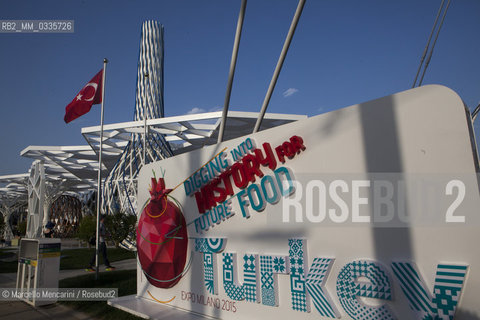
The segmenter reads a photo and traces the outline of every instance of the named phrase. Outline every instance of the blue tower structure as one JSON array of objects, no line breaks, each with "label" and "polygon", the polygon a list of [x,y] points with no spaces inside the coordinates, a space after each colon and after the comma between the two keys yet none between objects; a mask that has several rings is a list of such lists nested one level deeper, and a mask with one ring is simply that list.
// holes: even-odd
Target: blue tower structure
[{"label": "blue tower structure", "polygon": [[[149,132],[148,125],[143,133],[134,133],[114,167],[105,180],[103,198],[102,211],[108,213],[119,211],[128,214],[137,214],[137,180],[138,174],[143,165],[169,157],[174,154],[162,135],[156,132]],[[145,21],[142,26],[137,75],[134,121],[144,121],[164,117],[164,79],[163,75],[164,57],[164,28],[158,21]]]}]

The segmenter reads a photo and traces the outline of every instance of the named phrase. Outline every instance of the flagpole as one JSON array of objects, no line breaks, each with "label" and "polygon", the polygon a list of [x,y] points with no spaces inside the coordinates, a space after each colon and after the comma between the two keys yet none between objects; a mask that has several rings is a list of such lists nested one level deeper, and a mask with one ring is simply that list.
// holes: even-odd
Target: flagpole
[{"label": "flagpole", "polygon": [[143,112],[144,118],[144,126],[143,145],[143,165],[146,165],[146,146],[147,126],[147,102],[148,96],[147,98],[146,88],[148,84],[149,86],[149,74],[147,70],[144,75],[145,82],[144,97],[144,108]]},{"label": "flagpole", "polygon": [[95,269],[96,271],[95,276],[95,280],[97,280],[99,275],[99,237],[100,215],[100,206],[102,201],[101,190],[101,183],[102,161],[103,135],[104,115],[104,107],[105,95],[104,97],[105,89],[106,67],[108,61],[105,57],[103,63],[102,86],[102,91],[101,114],[100,136],[99,157],[98,170],[97,193],[97,207],[96,230],[96,247],[95,256],[96,254],[95,263]]}]

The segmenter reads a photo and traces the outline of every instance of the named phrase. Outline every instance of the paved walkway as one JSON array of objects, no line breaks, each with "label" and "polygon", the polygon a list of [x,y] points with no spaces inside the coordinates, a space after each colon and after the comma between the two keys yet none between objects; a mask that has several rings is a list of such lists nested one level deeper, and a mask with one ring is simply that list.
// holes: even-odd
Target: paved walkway
[{"label": "paved walkway", "polygon": [[71,309],[64,305],[57,303],[51,305],[39,307],[34,307],[22,301],[0,301],[0,318],[3,320],[15,320],[58,319],[72,319],[76,320],[95,319],[84,313]]},{"label": "paved walkway", "polygon": [[[64,305],[57,303],[51,305],[39,307],[34,307],[22,301],[0,301],[0,318],[3,320],[19,320],[48,319],[72,319],[76,320],[95,319],[90,316],[81,312],[73,310]],[[14,288],[16,285],[16,273],[0,273],[0,288]],[[118,261],[111,264],[116,267],[116,270],[129,270],[136,269],[136,259],[127,259],[129,260]],[[59,278],[63,279],[87,274],[84,269],[78,269],[74,270],[61,270]],[[104,271],[103,266],[101,266],[100,271]]]}]

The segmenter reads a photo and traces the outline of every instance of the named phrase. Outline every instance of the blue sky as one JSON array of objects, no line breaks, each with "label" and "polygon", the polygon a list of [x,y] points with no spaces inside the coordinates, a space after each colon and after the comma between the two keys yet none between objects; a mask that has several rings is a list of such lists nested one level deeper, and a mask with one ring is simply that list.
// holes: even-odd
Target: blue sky
[{"label": "blue sky", "polygon": [[[0,175],[27,172],[32,160],[19,157],[20,151],[29,145],[82,145],[86,143],[81,134],[81,127],[99,125],[100,107],[95,105],[90,113],[68,124],[63,123],[64,109],[77,93],[101,68],[104,56],[110,60],[107,71],[105,123],[132,121],[134,109],[136,73],[141,25],[145,19],[159,20],[165,26],[165,111],[167,116],[179,115],[194,110],[216,111],[223,103],[240,1],[210,0],[103,1],[83,0],[62,1],[58,0],[35,1],[0,0],[0,19],[69,19],[75,21],[75,32],[68,34],[0,34],[0,78],[1,112],[0,123],[2,159],[0,163]],[[441,0],[399,0],[395,1],[373,0],[308,0],[267,112],[315,115],[405,90],[410,88]],[[243,32],[230,105],[232,110],[259,111],[297,4],[297,0],[250,0],[247,5]],[[472,110],[480,101],[480,0],[452,0],[449,10],[423,84],[442,84],[455,90]]]}]

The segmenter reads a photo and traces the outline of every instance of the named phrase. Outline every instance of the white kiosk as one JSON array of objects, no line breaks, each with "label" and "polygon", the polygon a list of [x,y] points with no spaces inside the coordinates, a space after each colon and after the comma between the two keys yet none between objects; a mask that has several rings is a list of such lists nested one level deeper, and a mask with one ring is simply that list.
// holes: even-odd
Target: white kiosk
[{"label": "white kiosk", "polygon": [[55,303],[57,299],[49,299],[47,300],[37,299],[37,293],[40,288],[58,288],[60,260],[60,255],[61,243],[60,239],[50,238],[45,238],[31,239],[23,238],[20,243],[16,289],[22,293],[22,300],[34,306],[38,306]]}]

